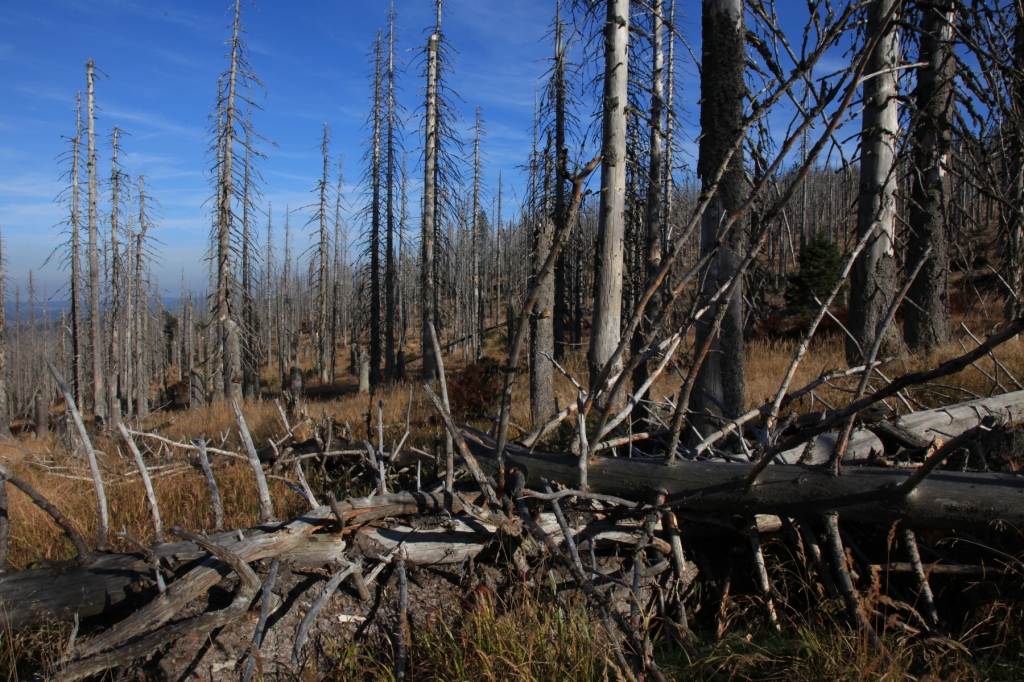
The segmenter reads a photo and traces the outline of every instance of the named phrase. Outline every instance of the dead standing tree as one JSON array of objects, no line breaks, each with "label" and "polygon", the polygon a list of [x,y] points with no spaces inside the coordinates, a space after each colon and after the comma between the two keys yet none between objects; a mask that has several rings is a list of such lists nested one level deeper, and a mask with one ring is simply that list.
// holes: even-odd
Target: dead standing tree
[{"label": "dead standing tree", "polygon": [[623,257],[625,229],[627,97],[629,74],[629,42],[630,0],[607,0],[607,12],[604,28],[605,42],[602,119],[602,160],[598,242],[595,260],[594,310],[589,352],[590,384],[592,391],[599,387],[598,374],[613,355],[621,332]]},{"label": "dead standing tree", "polygon": [[424,174],[422,206],[421,253],[420,264],[421,292],[420,318],[421,323],[420,344],[423,358],[422,369],[423,379],[433,379],[437,371],[432,354],[427,349],[431,326],[437,327],[435,265],[435,246],[437,229],[439,126],[438,84],[439,80],[439,51],[441,35],[442,4],[438,0],[436,8],[437,13],[436,28],[428,38],[426,49],[426,99],[424,119]]},{"label": "dead standing tree", "polygon": [[87,123],[89,140],[87,160],[88,178],[88,233],[89,303],[90,329],[90,349],[92,360],[92,383],[93,389],[91,406],[95,415],[103,417],[105,401],[102,335],[102,317],[100,307],[100,283],[98,205],[97,168],[95,129],[95,67],[93,61],[89,60],[86,65],[87,83]]},{"label": "dead standing tree", "polygon": [[[145,365],[144,339],[144,317],[146,313],[146,294],[144,278],[147,253],[149,248],[146,236],[154,224],[147,202],[154,202],[145,190],[145,176],[140,176],[137,195],[139,204],[139,213],[138,232],[134,237],[134,270],[132,278],[132,290],[135,297],[129,296],[129,303],[134,313],[132,338],[134,342],[132,353],[132,366],[135,391],[135,416],[140,419],[145,418],[149,413],[149,386],[144,369]],[[190,335],[192,330],[186,330]]]},{"label": "dead standing tree", "polygon": [[908,248],[905,261],[908,269],[929,246],[932,253],[911,286],[907,298],[910,303],[905,310],[905,334],[910,349],[927,351],[947,345],[951,342],[949,287],[949,232],[946,227],[949,217],[948,207],[950,184],[947,170],[956,105],[954,84],[955,48],[952,40],[954,15],[951,3],[939,2],[921,6],[916,102],[916,123],[914,132]]},{"label": "dead standing tree", "polygon": [[[661,0],[655,0],[651,6],[651,84],[649,120],[650,140],[645,216],[646,238],[645,281],[656,275],[662,260],[666,210],[662,173],[671,176],[672,169],[663,165],[663,145],[664,139],[663,120],[665,112],[664,89],[664,50],[663,46],[664,28],[663,4]],[[632,382],[635,393],[646,382],[649,373],[646,363],[640,363],[633,372]],[[633,343],[634,353],[639,349],[648,330],[649,325],[647,319],[635,333]],[[660,292],[656,292],[649,305],[657,309],[660,303]],[[640,401],[647,401],[649,396],[646,392],[641,392]]]},{"label": "dead standing tree", "polygon": [[531,166],[533,203],[532,265],[530,288],[537,293],[537,302],[529,318],[530,334],[530,396],[531,418],[534,423],[539,423],[554,410],[554,396],[552,370],[550,359],[554,351],[553,326],[554,285],[554,270],[545,271],[544,266],[552,249],[555,233],[550,201],[553,177],[551,141],[550,137],[543,153],[535,147]]},{"label": "dead standing tree", "polygon": [[260,368],[262,364],[259,341],[261,332],[256,297],[256,289],[258,282],[258,269],[255,264],[258,255],[257,236],[254,223],[257,204],[261,194],[257,181],[262,178],[254,163],[255,159],[262,156],[256,149],[251,122],[252,104],[247,104],[246,111],[245,150],[244,160],[240,248],[240,290],[242,313],[241,338],[242,394],[246,399],[257,397],[260,392]]},{"label": "dead standing tree", "polygon": [[[709,268],[704,281],[703,298],[711,307],[702,321],[697,323],[696,348],[712,340],[698,372],[689,408],[697,415],[696,428],[703,433],[724,413],[742,414],[745,410],[745,389],[743,323],[743,291],[738,269],[747,245],[746,231],[742,222],[733,226],[723,243],[722,229],[727,220],[734,219],[747,197],[743,149],[733,143],[744,119],[746,34],[743,3],[738,0],[706,0],[702,6],[701,131],[698,171],[704,189],[716,187],[716,193],[701,220],[701,256],[711,255]],[[712,304],[710,298],[735,277],[738,282],[719,303]],[[717,316],[717,307],[726,307],[718,331],[712,322]],[[715,174],[723,164],[727,169],[716,182]],[[705,420],[702,415],[712,415],[712,420]]]},{"label": "dead standing tree", "polygon": [[119,127],[115,126],[111,140],[111,168],[110,189],[111,195],[109,255],[109,266],[108,337],[107,364],[109,371],[106,384],[108,424],[112,427],[120,423],[121,418],[119,377],[122,373],[122,350],[119,340],[123,333],[124,321],[122,300],[127,284],[124,269],[124,262],[119,243],[120,219],[122,207],[126,202],[126,198],[123,194],[126,188],[130,189],[130,180],[125,177],[118,160],[120,132]]},{"label": "dead standing tree", "polygon": [[330,316],[328,311],[331,294],[330,280],[331,272],[331,235],[328,214],[330,186],[329,169],[329,152],[330,130],[325,122],[321,141],[322,167],[322,175],[314,191],[319,198],[309,224],[315,224],[317,228],[311,237],[314,241],[312,259],[316,285],[315,298],[316,316],[314,334],[314,344],[316,356],[316,369],[321,383],[326,384],[330,381],[331,345],[333,341]]},{"label": "dead standing tree", "polygon": [[371,106],[368,124],[371,132],[365,161],[366,169],[364,184],[367,188],[369,203],[365,209],[369,222],[366,236],[369,289],[369,299],[367,323],[369,328],[369,384],[375,388],[380,384],[382,352],[381,341],[382,322],[381,313],[382,294],[381,287],[381,243],[382,213],[381,198],[384,169],[382,137],[385,120],[383,57],[383,36],[379,30],[374,48],[374,65]]},{"label": "dead standing tree", "polygon": [[[511,390],[505,393],[499,443],[468,430],[461,434],[442,406],[445,427],[458,443],[464,463],[489,501],[490,509],[478,509],[457,487],[448,501],[454,519],[464,509],[491,524],[481,536],[489,539],[497,531],[513,537],[525,527],[550,549],[548,556],[562,563],[606,625],[612,618],[622,621],[607,628],[611,645],[621,655],[634,655],[657,678],[657,669],[648,659],[644,630],[604,602],[594,582],[619,579],[613,575],[590,575],[579,558],[586,541],[593,552],[596,539],[568,526],[558,502],[595,497],[604,505],[614,505],[644,520],[633,535],[633,586],[622,582],[635,615],[640,614],[639,586],[649,571],[667,570],[668,560],[654,564],[648,546],[671,557],[679,585],[689,570],[674,517],[717,521],[716,542],[721,542],[724,527],[749,533],[758,587],[770,605],[772,589],[761,553],[759,513],[778,514],[779,529],[794,515],[822,515],[840,584],[860,626],[870,633],[872,614],[862,608],[850,579],[840,522],[849,520],[972,529],[991,526],[993,520],[1017,526],[1024,521],[1014,499],[1020,495],[1020,481],[1011,476],[932,471],[961,446],[993,425],[981,414],[1010,407],[1013,421],[1020,418],[1015,402],[984,401],[940,413],[909,415],[897,425],[922,438],[940,421],[945,431],[952,417],[958,431],[974,418],[974,423],[946,444],[931,443],[915,454],[924,464],[913,472],[894,467],[858,468],[865,452],[880,452],[867,435],[848,449],[850,463],[839,478],[820,466],[795,464],[805,447],[813,465],[828,455],[829,431],[869,406],[970,365],[1024,328],[1024,321],[1016,318],[1005,331],[986,340],[979,348],[938,368],[896,378],[844,408],[824,414],[817,424],[795,431],[775,428],[771,418],[816,384],[792,392],[783,384],[776,402],[734,419],[723,419],[718,433],[709,434],[700,445],[677,452],[677,443],[656,432],[621,435],[612,433],[625,413],[602,413],[589,435],[583,418],[578,436],[582,456],[531,452],[516,446],[506,447]],[[387,534],[370,526],[352,530],[369,517],[438,512],[443,508],[443,497],[424,494],[402,497],[385,494],[317,509],[294,523],[248,530],[243,540],[233,534],[173,550],[204,562],[131,619],[77,649],[80,657],[65,670],[69,678],[141,657],[182,634],[238,621],[255,593],[256,580],[244,563],[264,558],[289,558],[317,525],[379,538]],[[671,330],[665,322],[687,281],[707,271],[717,253],[709,249],[695,268],[684,272],[680,284],[667,281],[667,274],[680,257],[681,241],[672,242],[603,368],[598,388],[589,395],[584,389],[575,410],[585,412],[594,404],[615,405],[615,396],[640,362],[658,363],[649,378],[653,379],[672,359],[687,331],[701,318],[710,318],[711,335],[721,329],[729,300],[739,288],[738,281],[769,238],[766,226],[779,216],[849,108],[857,82],[865,73],[865,62],[858,57],[855,70],[822,86],[821,101],[797,118],[793,133],[781,143],[778,159],[770,162],[740,206],[717,221],[720,236],[739,229],[745,211],[776,186],[764,179],[778,173],[781,160],[803,136],[809,119],[827,118],[827,130],[810,150],[789,184],[780,183],[777,201],[765,202],[761,225],[751,231],[748,249],[739,254],[732,280],[704,290],[705,297],[683,314],[684,324]],[[821,56],[816,51],[787,78],[782,78],[751,104],[752,114],[726,135],[731,139],[717,167],[708,167],[708,183],[679,239],[685,241],[716,203],[722,180],[730,169],[729,153],[739,148],[752,120],[764,115]],[[242,585],[230,609],[168,624],[190,600],[215,586],[226,569],[202,553],[207,550],[242,576]],[[612,371],[653,303],[648,335],[618,376]],[[524,321],[536,304],[538,291],[529,291],[510,356],[507,381],[511,385],[523,339]],[[379,559],[410,562],[418,543],[404,538]],[[477,464],[496,471],[505,484],[498,492],[511,497],[514,507],[496,499]],[[570,228],[559,226],[541,272],[549,275]],[[614,448],[625,450],[642,441],[658,444],[642,457],[607,457],[599,454]],[[731,433],[754,453],[747,457],[713,447]],[[544,519],[527,505],[531,498],[550,504],[557,520]],[[447,529],[435,556],[452,556],[451,529]],[[525,486],[545,485],[547,478],[565,485],[563,490],[540,493]],[[848,372],[858,382],[868,377],[875,367],[870,364]],[[581,176],[569,205],[571,215],[580,207]],[[331,591],[347,575],[356,575],[349,564],[330,583]],[[708,525],[695,521],[683,524],[684,531]],[[667,439],[670,445],[667,459],[657,458]],[[636,386],[628,410],[644,392]],[[77,571],[61,581],[62,586],[83,575]],[[912,534],[902,533],[902,543],[916,543]],[[375,465],[386,460],[379,443]],[[741,462],[714,462],[719,454]],[[824,105],[841,100],[825,117]],[[778,455],[787,464],[766,466]],[[752,424],[752,419],[770,414],[768,421]],[[590,493],[574,488],[578,482],[590,487]],[[692,370],[685,387],[693,388],[694,374]],[[685,415],[686,401],[679,399],[680,413]],[[847,14],[836,20],[847,29]],[[259,457],[247,446],[250,462]],[[719,304],[710,316],[707,304]],[[380,484],[394,483],[381,474]],[[623,675],[630,674],[622,657]],[[820,381],[835,380],[831,372]],[[826,32],[823,43],[835,39]],[[661,530],[653,521],[664,519]],[[693,371],[704,357],[697,356]],[[955,497],[959,505],[945,503]]]},{"label": "dead standing tree", "polygon": [[[867,5],[867,25],[865,41],[872,46],[863,91],[865,105],[862,116],[860,183],[857,236],[872,235],[851,273],[849,320],[847,325],[852,335],[846,339],[847,362],[858,364],[872,345],[896,290],[895,225],[896,218],[894,161],[899,134],[896,66],[899,62],[899,45],[894,20],[902,0],[874,0]],[[895,327],[885,330],[886,340],[881,354],[890,355],[900,350]]]},{"label": "dead standing tree", "polygon": [[[7,345],[8,333],[5,306],[0,305],[0,437],[10,437],[10,419],[7,392]],[[0,571],[5,570],[5,564],[7,533],[7,505],[5,492],[0,489],[0,505],[3,509],[0,513],[0,547],[3,551],[0,555]],[[5,264],[2,234],[0,237],[0,301],[5,301],[4,295],[5,289]],[[0,484],[1,489],[4,484]]]},{"label": "dead standing tree", "polygon": [[[242,37],[244,30],[241,25],[242,0],[235,0],[228,55],[229,67],[221,76],[218,88],[216,108],[210,127],[212,143],[208,153],[215,161],[212,175],[214,186],[214,228],[215,292],[213,296],[214,340],[213,386],[215,399],[237,398],[235,377],[240,375],[242,362],[238,322],[235,318],[237,283],[233,266],[233,243],[240,238],[239,216],[235,209],[244,205],[246,188],[235,182],[235,177],[245,177],[246,159],[261,155],[252,147],[252,142],[259,137],[252,131],[244,111],[254,105],[250,95],[254,88],[263,89],[248,60],[248,49]],[[251,155],[239,154],[238,150],[249,150]]]},{"label": "dead standing tree", "polygon": [[405,179],[398,166],[400,157],[404,158],[402,147],[402,108],[397,97],[397,69],[395,52],[397,37],[395,24],[397,17],[392,4],[388,18],[388,56],[385,74],[384,151],[385,217],[384,286],[385,290],[384,335],[384,379],[388,386],[394,385],[398,372],[396,361],[396,343],[400,345],[396,329],[399,325],[398,314],[400,287],[398,258],[401,245],[401,224],[404,216],[399,214],[396,198],[399,189],[400,175]]},{"label": "dead standing tree", "polygon": [[481,139],[485,134],[480,106],[476,110],[474,130],[473,161],[472,214],[470,218],[471,234],[472,261],[471,265],[472,293],[470,319],[470,331],[473,361],[478,363],[482,356],[484,337],[484,302],[481,293],[481,254],[484,237],[481,221],[482,163]]},{"label": "dead standing tree", "polygon": [[68,156],[71,166],[67,176],[70,183],[64,195],[68,204],[69,212],[67,223],[69,231],[66,256],[69,272],[68,294],[71,330],[70,334],[71,348],[71,389],[80,410],[83,406],[81,392],[85,384],[83,351],[86,345],[82,338],[84,331],[82,308],[81,244],[80,240],[81,222],[80,177],[82,132],[81,92],[76,97],[76,135],[69,139],[72,145]]}]

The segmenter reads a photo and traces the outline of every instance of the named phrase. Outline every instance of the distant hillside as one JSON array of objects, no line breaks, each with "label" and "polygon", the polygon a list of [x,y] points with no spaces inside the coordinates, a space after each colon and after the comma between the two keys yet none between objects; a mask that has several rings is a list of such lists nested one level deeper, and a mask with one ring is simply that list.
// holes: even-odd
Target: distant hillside
[{"label": "distant hillside", "polygon": [[[34,307],[36,320],[59,321],[63,311],[68,311],[70,307],[70,302],[66,300],[50,300],[43,303],[36,303]],[[19,304],[12,300],[7,300],[4,306],[6,318],[9,323],[14,322],[17,317],[23,322],[30,319],[30,309],[27,301],[23,300]],[[163,297],[161,303],[173,314],[177,314],[181,299],[177,297]]]}]

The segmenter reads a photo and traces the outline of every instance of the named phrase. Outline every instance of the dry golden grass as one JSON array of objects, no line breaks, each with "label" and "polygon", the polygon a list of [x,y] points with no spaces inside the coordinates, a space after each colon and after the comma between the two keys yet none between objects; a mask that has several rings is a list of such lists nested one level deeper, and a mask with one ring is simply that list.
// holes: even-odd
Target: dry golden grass
[{"label": "dry golden grass", "polygon": [[[84,461],[70,456],[53,435],[43,439],[24,437],[0,446],[0,457],[66,514],[89,541],[95,537],[97,523],[93,488]],[[336,436],[346,422],[357,440],[377,441],[377,403],[382,400],[385,444],[389,448],[403,436],[410,393],[408,383],[367,395],[351,390],[331,399],[306,402],[307,421],[317,421],[327,414],[337,425]],[[154,485],[165,524],[199,531],[213,526],[208,487],[199,469],[186,466],[184,450],[163,451],[152,445],[161,456],[153,460]],[[124,444],[107,432],[93,437],[103,462],[112,530],[124,529],[143,542],[152,540],[142,486]],[[10,491],[11,540],[8,567],[14,571],[37,562],[69,558],[72,548],[48,517],[19,492]],[[174,440],[188,441],[202,433],[213,446],[242,451],[231,406],[221,403],[201,409],[155,414],[142,426]],[[749,342],[746,361],[748,409],[771,400],[787,370],[797,342],[756,340]],[[258,513],[252,472],[244,462],[227,460],[214,465],[229,528],[255,524]],[[997,386],[978,369],[972,367],[938,382],[950,388],[933,387],[914,390],[910,395],[922,405],[946,404],[993,393]],[[842,340],[834,335],[815,340],[790,388],[800,388],[827,370],[845,367]],[[418,383],[413,383],[410,444],[431,451],[444,441],[440,423]],[[274,400],[245,402],[243,410],[257,448],[285,434]],[[959,343],[926,357],[900,357],[882,368],[888,377],[927,368],[963,353]],[[512,422],[525,429],[531,425],[527,378],[521,373],[514,392]],[[1024,378],[1024,343],[1015,339],[996,350],[997,358],[1015,376]],[[271,481],[272,495],[280,515],[287,517],[300,512],[304,502],[280,481]],[[650,392],[655,399],[675,396],[683,380],[670,368],[659,379]],[[825,387],[815,393],[834,407],[847,403],[854,381],[836,382],[848,391]],[[576,351],[567,358],[563,367],[584,384],[587,376],[585,353]],[[569,380],[556,371],[554,381],[559,406],[576,399],[576,391]],[[1000,379],[1004,389],[1014,387],[990,357],[977,362],[981,370]],[[455,378],[467,366],[461,351],[444,358],[448,374]],[[801,411],[811,407],[806,396],[790,409]],[[29,462],[35,460],[66,468],[51,470]],[[969,349],[975,345],[962,331],[957,335]],[[345,375],[338,385],[354,389],[351,377]],[[898,400],[889,402],[903,413],[907,410]],[[487,355],[500,360],[500,354],[489,346]],[[489,422],[471,419],[478,427],[489,428]],[[299,422],[299,436],[310,431]]]},{"label": "dry golden grass", "polygon": [[[520,682],[605,681],[622,679],[615,666],[602,629],[583,604],[571,595],[555,598],[548,593],[521,595],[502,605],[487,598],[451,621],[432,614],[413,623],[413,643],[407,665],[406,679],[419,681],[468,680],[487,682],[515,681]],[[370,654],[346,633],[339,633],[324,644],[332,666],[319,680],[395,680],[387,644]]]},{"label": "dry golden grass", "polygon": [[[98,526],[95,492],[85,463],[70,457],[51,460],[67,468],[54,472],[28,462],[23,452],[21,461],[8,461],[9,467],[59,508],[83,535],[91,548],[94,543]],[[154,487],[164,526],[178,525],[186,529],[200,531],[214,528],[209,488],[200,470],[183,464],[183,457],[179,455],[153,461]],[[65,560],[73,556],[73,549],[56,525],[23,494],[8,485],[11,526],[8,570],[20,570],[41,562]],[[143,486],[131,461],[107,454],[102,457],[106,494],[108,499],[111,531],[125,531],[141,541],[153,543],[152,530]],[[244,462],[223,462],[214,467],[225,515],[225,526],[232,528],[253,526],[258,520],[258,504],[254,494],[255,484],[253,472]],[[271,480],[269,484],[278,514],[286,518],[296,516],[305,506],[304,502],[281,482]],[[112,537],[112,549],[127,550],[128,545]],[[110,448],[113,443],[101,440],[96,446]]]},{"label": "dry golden grass", "polygon": [[[730,638],[693,660],[678,657],[665,659],[670,670],[681,679],[700,679],[716,661],[735,672],[734,679],[881,679],[899,672],[901,664],[883,670],[842,624],[824,628],[793,621],[783,637],[758,632],[752,641]],[[454,627],[435,623],[424,641],[429,646],[419,663],[427,680],[434,661],[462,660],[468,676],[495,662],[515,659],[509,679],[569,679],[574,674],[536,672],[526,663],[554,644],[546,638],[577,622],[572,612],[561,610],[566,622],[552,621],[532,632],[526,625],[536,623],[537,606],[523,603],[500,614],[485,615]],[[85,462],[69,454],[53,435],[42,439],[23,437],[0,445],[0,458],[66,514],[92,546],[96,531],[95,496]],[[377,441],[377,402],[382,400],[386,448],[398,440],[404,431],[410,385],[381,390],[372,396],[356,393],[354,378],[343,374],[337,396],[305,404],[309,420],[316,421],[328,414],[336,423],[335,436],[347,422],[357,440]],[[207,483],[198,469],[188,465],[183,450],[157,450],[160,456],[151,459],[154,483],[164,523],[196,531],[213,526]],[[111,531],[123,529],[143,542],[153,541],[143,489],[123,443],[106,433],[94,437],[101,456],[110,505]],[[50,519],[19,492],[8,486],[12,529],[7,569],[18,570],[72,556],[71,546]],[[142,427],[183,442],[203,433],[214,446],[240,451],[237,426],[230,406],[220,404],[202,409],[153,415]],[[747,408],[772,400],[795,350],[795,341],[759,340],[747,344]],[[998,392],[994,383],[981,370],[998,378],[1006,390],[1015,387],[988,357],[966,370],[938,382],[945,385],[913,390],[911,396],[923,406],[954,402]],[[257,521],[258,511],[252,472],[244,461],[218,460],[214,469],[224,504],[227,527],[248,527]],[[827,370],[846,366],[841,338],[828,335],[814,342],[790,389],[800,388]],[[417,381],[413,382],[410,444],[431,451],[444,441],[441,426]],[[242,408],[258,448],[285,433],[273,400],[247,402]],[[47,628],[33,635],[0,631],[0,657],[25,646],[44,657],[67,633],[61,628]],[[588,668],[574,679],[598,679],[607,673],[605,654],[586,654],[590,635],[576,630],[563,653]],[[964,352],[958,342],[928,357],[905,357],[890,362],[881,370],[890,377],[932,366]],[[304,501],[280,481],[269,481],[276,511],[283,518],[295,517],[306,507]],[[531,424],[526,372],[522,372],[514,392],[512,422],[524,429]],[[999,359],[1014,376],[1024,379],[1024,343],[1014,340],[995,351]],[[986,677],[958,653],[940,656],[949,679],[982,679]],[[652,396],[657,400],[677,394],[682,380],[671,368],[653,385]],[[555,372],[555,390],[560,407],[576,399],[576,390],[566,378]],[[576,351],[562,364],[585,385],[587,375],[585,353]],[[817,395],[836,408],[849,400],[848,391],[825,386]],[[467,365],[461,351],[444,358],[449,376],[456,377]],[[531,633],[514,652],[501,642],[515,632]],[[960,329],[956,335],[969,349],[976,345]],[[791,409],[803,411],[811,405],[806,397]],[[501,361],[501,353],[489,346],[486,355]],[[115,551],[128,548],[119,540],[112,539]],[[369,663],[367,669],[382,671],[387,667]],[[9,660],[0,669],[11,671],[16,666]],[[907,410],[898,400],[891,403],[902,412]],[[470,419],[478,426],[488,428],[490,423]],[[836,384],[851,389],[853,380]],[[990,673],[1000,678],[998,665]],[[685,347],[680,365],[686,367]]]}]

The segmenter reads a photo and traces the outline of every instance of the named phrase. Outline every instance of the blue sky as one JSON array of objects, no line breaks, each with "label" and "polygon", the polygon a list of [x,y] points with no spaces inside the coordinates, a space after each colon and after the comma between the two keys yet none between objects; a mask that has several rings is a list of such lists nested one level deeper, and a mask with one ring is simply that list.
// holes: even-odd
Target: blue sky
[{"label": "blue sky", "polygon": [[[17,283],[24,288],[30,268],[51,297],[67,278],[56,262],[39,269],[57,244],[66,209],[53,201],[64,187],[57,159],[69,146],[62,136],[74,135],[74,96],[85,87],[85,62],[91,57],[106,76],[97,83],[100,178],[110,176],[108,133],[116,124],[131,135],[122,142],[124,168],[133,178],[145,173],[151,194],[162,203],[162,218],[153,236],[162,242],[162,259],[155,270],[166,296],[177,296],[182,269],[192,289],[205,289],[207,268],[203,260],[208,232],[207,123],[219,75],[226,67],[225,52],[231,18],[228,1],[167,0],[37,0],[31,3],[8,2],[0,14],[0,224],[3,232],[10,298]],[[325,121],[333,130],[332,156],[345,155],[346,199],[356,204],[362,199],[357,188],[370,89],[368,55],[378,30],[385,27],[389,2],[262,1],[258,10],[248,7],[243,22],[253,68],[267,88],[262,111],[254,112],[254,128],[278,146],[263,145],[269,159],[261,164],[266,202],[272,202],[279,236],[284,206],[299,208],[310,204],[320,165],[318,142]],[[458,92],[467,140],[475,106],[481,106],[486,124],[486,184],[492,193],[502,170],[506,189],[505,217],[514,213],[514,192],[524,181],[517,166],[525,162],[530,146],[535,89],[546,70],[551,47],[546,37],[554,12],[555,0],[445,1],[444,31],[455,61],[450,85]],[[420,49],[434,20],[434,0],[395,0],[400,35],[399,52],[408,69],[398,80],[407,115],[413,117],[420,112]],[[681,148],[693,151],[699,82],[685,49],[680,49],[677,101],[683,109]],[[677,25],[695,51],[700,49],[698,0],[683,0],[677,5]],[[407,129],[410,175],[419,177],[418,119],[411,118]],[[788,0],[780,10],[784,21],[801,22],[807,5]],[[294,215],[291,225],[301,229],[308,216]],[[412,208],[411,229],[418,228],[418,211]]]},{"label": "blue sky", "polygon": [[[98,128],[105,137],[115,124],[130,134],[123,142],[125,170],[134,177],[145,173],[152,193],[162,204],[162,220],[155,236],[163,242],[159,281],[172,297],[177,294],[182,267],[194,287],[204,287],[203,251],[209,223],[203,204],[210,192],[206,174],[207,123],[218,75],[223,70],[230,17],[226,1],[45,0],[29,3],[6,3],[0,18],[0,214],[11,293],[15,282],[24,286],[30,268],[52,295],[66,277],[53,263],[39,269],[56,244],[65,209],[53,201],[63,187],[56,158],[68,147],[62,135],[74,135],[74,97],[85,85],[84,63],[91,57],[107,77],[97,82]],[[367,56],[378,29],[385,26],[387,2],[266,2],[243,17],[253,67],[267,88],[262,111],[253,113],[255,129],[279,146],[263,145],[269,159],[261,165],[266,200],[273,202],[278,229],[285,204],[294,208],[309,204],[319,165],[318,140],[323,122],[330,124],[335,140],[331,155],[345,154],[347,199],[357,198],[351,182],[357,179],[369,93]],[[482,107],[487,129],[488,185],[496,188],[498,169],[514,184],[529,147],[534,91],[550,48],[544,39],[555,4],[547,0],[510,0],[490,3],[450,0],[446,3],[445,34],[456,53],[452,85],[462,98],[462,114],[469,124],[476,104]],[[402,57],[411,67],[400,81],[408,114],[414,114],[419,101],[419,61],[414,49],[425,42],[424,30],[434,22],[432,0],[396,0]],[[99,176],[109,176],[109,147],[100,146]],[[409,132],[410,169],[418,162],[418,141]],[[292,226],[305,224],[305,216],[296,216]]]}]

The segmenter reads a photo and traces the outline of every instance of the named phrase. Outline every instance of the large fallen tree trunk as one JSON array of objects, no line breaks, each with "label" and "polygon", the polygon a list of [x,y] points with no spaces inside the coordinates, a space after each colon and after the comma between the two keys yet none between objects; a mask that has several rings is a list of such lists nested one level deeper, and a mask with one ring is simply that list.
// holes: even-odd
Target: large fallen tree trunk
[{"label": "large fallen tree trunk", "polygon": [[[1024,421],[1024,390],[999,395],[929,410],[925,410],[903,415],[892,421],[866,425],[854,433],[844,455],[844,462],[855,462],[868,460],[873,456],[889,450],[887,432],[898,430],[927,442],[937,438],[945,439],[953,437],[979,424],[984,417],[990,415],[997,416],[1008,426],[1018,425]],[[834,431],[817,436],[803,446],[784,451],[777,456],[787,464],[822,464],[828,461],[834,451],[838,435]]]},{"label": "large fallen tree trunk", "polygon": [[[847,520],[886,523],[901,521],[910,526],[970,529],[1012,528],[1024,525],[1024,477],[1014,474],[933,472],[907,496],[896,490],[915,470],[866,467],[845,467],[838,477],[825,467],[808,465],[774,465],[767,468],[751,488],[745,480],[755,465],[714,461],[679,461],[670,466],[661,458],[623,458],[598,456],[590,458],[587,477],[592,492],[651,502],[664,496],[666,503],[692,509],[744,515],[767,514],[793,517],[837,511]],[[523,447],[511,445],[506,449],[507,467],[521,469],[530,481],[542,478],[575,488],[579,478],[579,457],[563,453],[530,452]],[[493,440],[476,430],[464,429],[467,443],[482,467],[494,470],[497,466]]]},{"label": "large fallen tree trunk", "polygon": [[[10,626],[17,628],[49,621],[91,617],[132,607],[144,596],[154,592],[155,578],[154,558],[159,560],[165,573],[170,565],[182,573],[210,555],[192,542],[185,541],[155,545],[148,557],[142,552],[100,555],[89,566],[44,568],[0,575],[0,598]],[[446,526],[420,529],[404,525],[386,527],[370,524],[355,528],[360,519],[417,512],[439,512],[444,508],[442,495],[400,493],[349,500],[343,512],[350,527],[343,539],[330,525],[312,534],[276,558],[296,568],[321,567],[346,560],[345,549],[354,543],[377,551],[363,551],[368,555],[393,553],[407,563],[417,565],[457,564],[480,553],[496,532],[496,527],[460,515]],[[577,528],[580,536],[599,545],[635,545],[643,530],[641,523],[625,520],[615,523],[597,521]],[[209,540],[232,550],[239,542],[239,535],[251,539],[278,531],[287,524],[275,524],[209,535]],[[690,523],[679,529],[682,539],[688,541],[721,534],[723,526],[706,523]],[[560,541],[561,532],[553,514],[543,513],[539,526]],[[782,527],[778,517],[764,516],[758,518],[760,532],[776,532]],[[655,527],[658,538],[654,540],[667,554],[669,550],[659,522]],[[462,506],[457,497],[453,499],[453,511],[458,512]]]},{"label": "large fallen tree trunk", "polygon": [[[203,560],[192,572],[207,589],[229,573],[228,567],[191,542],[174,542],[154,546],[149,557],[140,552],[93,555],[96,560],[84,567],[59,566],[0,575],[0,606],[5,610],[5,623],[15,628],[48,620],[70,620],[76,613],[82,619],[129,606],[136,595],[155,583],[154,558],[160,560],[162,567],[174,566],[188,569]],[[211,535],[209,540],[237,553],[248,562],[275,556],[297,567],[322,566],[342,558],[347,543],[334,533],[312,533],[323,525],[332,525],[333,513],[327,505],[289,523],[276,523]],[[445,508],[442,495],[424,493],[399,493],[340,503],[347,525],[351,526],[387,515],[437,512]],[[461,507],[455,499],[454,512]]]}]

